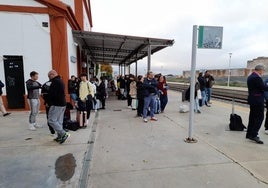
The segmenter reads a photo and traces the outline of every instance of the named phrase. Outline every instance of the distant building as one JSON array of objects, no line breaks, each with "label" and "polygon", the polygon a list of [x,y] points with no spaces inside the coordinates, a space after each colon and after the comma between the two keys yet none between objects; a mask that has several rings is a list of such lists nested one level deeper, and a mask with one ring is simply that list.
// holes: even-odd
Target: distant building
[{"label": "distant building", "polygon": [[266,73],[268,73],[268,57],[258,57],[258,58],[251,60],[247,61],[247,68],[250,69],[254,69],[257,64],[263,64],[266,68]]},{"label": "distant building", "polygon": [[[257,64],[263,64],[266,68],[264,75],[268,75],[268,57],[258,57],[258,58],[251,60],[247,61],[247,68],[238,68],[230,69],[231,74],[229,75],[234,76],[239,76],[244,77],[249,75],[254,69]],[[229,73],[229,69],[208,69],[208,71],[215,77],[219,77],[217,78],[224,77],[228,77]],[[183,77],[185,78],[189,78],[191,73],[189,72],[191,71],[183,71]],[[203,72],[202,70],[197,70],[196,73],[197,74],[202,71]]]}]

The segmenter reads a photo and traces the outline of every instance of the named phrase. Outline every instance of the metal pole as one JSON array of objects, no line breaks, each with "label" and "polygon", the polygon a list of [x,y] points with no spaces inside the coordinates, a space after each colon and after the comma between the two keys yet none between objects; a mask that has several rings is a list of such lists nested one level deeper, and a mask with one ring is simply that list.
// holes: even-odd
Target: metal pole
[{"label": "metal pole", "polygon": [[227,85],[229,88],[230,80],[231,71],[230,67],[231,63],[231,59],[232,53],[229,53],[229,66],[228,79]]},{"label": "metal pole", "polygon": [[196,80],[195,76],[196,72],[196,62],[197,44],[197,25],[194,25],[193,28],[192,45],[192,50],[191,67],[191,75],[190,92],[190,108],[189,123],[188,138],[185,139],[185,142],[192,143],[194,143],[198,141],[192,137],[193,133],[193,128],[194,110],[194,100],[195,86]]},{"label": "metal pole", "polygon": [[148,73],[151,69],[151,46],[149,43],[148,48],[148,60],[147,67],[147,71]]},{"label": "metal pole", "polygon": [[119,63],[118,69],[119,67],[119,72],[118,70],[120,76],[121,74],[120,65]]}]

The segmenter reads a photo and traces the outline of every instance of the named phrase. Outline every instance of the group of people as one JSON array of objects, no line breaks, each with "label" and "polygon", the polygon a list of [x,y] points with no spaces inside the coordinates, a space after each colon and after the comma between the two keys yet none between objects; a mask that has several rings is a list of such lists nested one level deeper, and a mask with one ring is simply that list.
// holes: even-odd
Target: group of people
[{"label": "group of people", "polygon": [[155,121],[159,120],[155,116],[155,109],[159,107],[159,112],[163,113],[168,102],[168,97],[167,93],[168,87],[166,80],[164,76],[160,74],[154,75],[153,71],[149,71],[145,76],[140,75],[136,78],[135,76],[131,74],[124,77],[120,75],[117,80],[118,91],[117,94],[119,99],[126,99],[128,108],[137,109],[137,116],[142,117],[144,122],[147,124],[149,115],[151,121]]},{"label": "group of people", "polygon": [[[195,85],[194,104],[194,111],[197,113],[201,113],[200,108],[200,107],[205,105],[208,107],[210,107],[211,103],[211,98],[212,88],[215,82],[214,78],[210,73],[209,71],[204,72],[206,73],[200,72],[199,74],[196,81]],[[190,101],[190,85],[189,87],[185,94],[185,99],[189,101]]]},{"label": "group of people", "polygon": [[[79,77],[81,78],[76,78],[73,74],[68,82],[68,92],[75,106],[78,107],[79,101],[80,99],[84,102],[87,95],[87,90],[90,90],[91,98],[92,96],[93,104],[94,106],[91,108],[100,109],[105,109],[106,101],[107,95],[108,97],[107,90],[107,80],[104,76],[100,77],[100,80],[96,77],[91,78],[88,82],[87,74],[83,73]],[[101,105],[99,106],[98,107],[96,101],[99,100]],[[88,110],[90,109],[89,107]]]},{"label": "group of people", "polygon": [[39,111],[40,105],[40,89],[42,89],[44,99],[46,107],[47,116],[47,120],[51,134],[57,133],[57,137],[54,140],[62,145],[70,135],[67,131],[63,129],[63,119],[66,106],[65,87],[64,83],[62,79],[55,70],[48,71],[49,82],[48,80],[44,85],[40,84],[37,80],[39,75],[35,70],[30,73],[30,78],[26,82],[27,93],[27,97],[30,108],[29,125],[29,129],[34,131],[37,128],[43,127],[37,123],[36,118]]},{"label": "group of people", "polygon": [[[43,126],[37,123],[36,118],[39,111],[40,105],[40,88],[41,90],[41,94],[44,100],[44,104],[46,108],[47,119],[47,123],[51,134],[57,134],[57,136],[54,140],[62,145],[70,135],[63,127],[64,115],[66,111],[66,104],[67,106],[65,91],[65,85],[62,79],[55,70],[48,71],[48,76],[49,80],[42,85],[42,84],[38,82],[38,78],[39,74],[35,71],[30,72],[30,78],[26,82],[27,93],[27,97],[30,109],[29,124],[29,129],[33,131]],[[95,104],[96,99],[100,100],[102,104],[102,109],[105,109],[105,101],[106,95],[105,78],[101,77],[100,83],[97,78],[92,78],[89,82],[86,73],[82,73],[78,78],[71,76],[71,78],[68,82],[68,91],[73,102],[77,109],[77,110],[81,110],[81,106],[85,106],[86,115],[86,119],[84,127],[86,127],[88,124],[90,116],[90,111],[95,108],[96,102]]]}]

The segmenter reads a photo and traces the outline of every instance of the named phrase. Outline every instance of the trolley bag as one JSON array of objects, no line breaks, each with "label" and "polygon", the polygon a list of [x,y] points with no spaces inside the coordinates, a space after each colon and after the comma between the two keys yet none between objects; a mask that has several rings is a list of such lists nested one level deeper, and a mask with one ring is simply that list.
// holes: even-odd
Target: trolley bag
[{"label": "trolley bag", "polygon": [[77,121],[79,124],[80,129],[82,127],[86,127],[88,122],[87,121],[87,112],[85,111],[77,111]]},{"label": "trolley bag", "polygon": [[229,127],[231,131],[244,131],[244,129],[246,129],[245,125],[243,124],[241,116],[238,115],[234,113],[234,102],[235,102],[233,98],[232,103],[232,113],[230,115],[230,120]]},{"label": "trolley bag", "polygon": [[132,110],[136,110],[137,108],[137,106],[138,102],[136,98],[132,98],[132,100],[131,104]]},{"label": "trolley bag", "polygon": [[156,97],[154,107],[154,112],[155,114],[159,114],[161,111],[161,103],[159,97]]}]

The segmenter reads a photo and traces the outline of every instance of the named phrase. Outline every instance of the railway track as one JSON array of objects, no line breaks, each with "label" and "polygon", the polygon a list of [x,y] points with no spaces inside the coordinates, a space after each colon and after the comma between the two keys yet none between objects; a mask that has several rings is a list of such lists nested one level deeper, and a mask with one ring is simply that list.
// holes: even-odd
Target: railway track
[{"label": "railway track", "polygon": [[[232,101],[234,99],[236,102],[244,104],[247,104],[247,98],[248,94],[247,89],[244,88],[238,89],[237,88],[233,89],[225,88],[227,87],[214,86],[212,90],[212,98],[224,100],[228,101]],[[183,90],[187,90],[190,84],[172,82],[168,82],[168,83],[170,90],[179,91],[177,92],[182,92]]]}]

